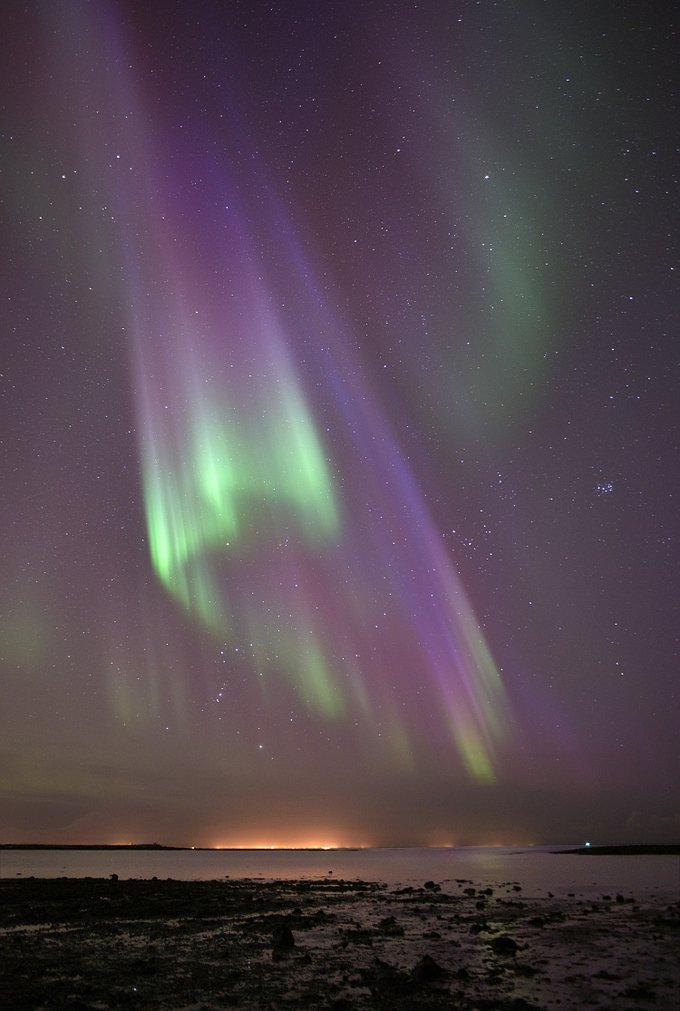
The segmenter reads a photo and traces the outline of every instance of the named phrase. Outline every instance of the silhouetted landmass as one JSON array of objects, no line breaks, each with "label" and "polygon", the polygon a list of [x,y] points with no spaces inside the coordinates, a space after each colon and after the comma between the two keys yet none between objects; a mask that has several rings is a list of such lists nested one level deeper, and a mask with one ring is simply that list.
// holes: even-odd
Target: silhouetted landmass
[{"label": "silhouetted landmass", "polygon": [[594,855],[608,856],[613,855],[680,855],[680,844],[658,845],[650,845],[595,846],[591,846],[559,851],[560,854]]},{"label": "silhouetted landmass", "polygon": [[[107,844],[74,844],[0,843],[0,850],[45,851],[134,851],[213,852],[259,852],[261,848],[249,847],[211,847],[189,846],[172,846],[155,843]],[[313,847],[276,847],[287,852],[326,852],[329,847]],[[357,851],[359,847],[333,847],[335,851],[352,852]]]},{"label": "silhouetted landmass", "polygon": [[1,843],[0,849],[7,850],[89,851],[96,850],[151,850],[155,851],[160,850],[177,851],[192,849],[192,847],[185,847],[167,846],[156,843],[142,844],[49,844]]}]

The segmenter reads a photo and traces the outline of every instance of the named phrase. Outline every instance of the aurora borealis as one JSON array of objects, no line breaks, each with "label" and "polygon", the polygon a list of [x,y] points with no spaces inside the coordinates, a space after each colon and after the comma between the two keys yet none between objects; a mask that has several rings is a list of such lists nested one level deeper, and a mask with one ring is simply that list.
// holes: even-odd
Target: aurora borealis
[{"label": "aurora borealis", "polygon": [[189,845],[428,844],[551,841],[663,841],[678,838],[677,664],[677,243],[671,223],[677,207],[674,29],[665,15],[624,3],[577,16],[536,1],[393,4],[153,3],[45,0],[3,14],[3,130],[2,577],[0,581],[0,668],[3,680],[0,804],[3,841],[149,841]]}]

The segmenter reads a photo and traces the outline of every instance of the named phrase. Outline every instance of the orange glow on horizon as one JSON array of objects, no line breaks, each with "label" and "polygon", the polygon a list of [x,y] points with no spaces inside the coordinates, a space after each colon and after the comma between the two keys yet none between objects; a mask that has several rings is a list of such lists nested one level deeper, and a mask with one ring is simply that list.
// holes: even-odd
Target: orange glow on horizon
[{"label": "orange glow on horizon", "polygon": [[260,833],[232,838],[221,837],[205,844],[208,848],[223,849],[238,849],[261,850],[320,850],[329,851],[341,849],[362,849],[369,848],[374,844],[364,841],[357,841],[333,833],[320,831],[301,836],[295,835],[280,834],[275,832],[268,834]]},{"label": "orange glow on horizon", "polygon": [[[258,832],[232,837],[226,835],[206,838],[198,834],[187,840],[162,838],[156,839],[113,836],[98,844],[122,847],[148,846],[157,845],[190,849],[285,851],[297,850],[320,851],[407,848],[438,849],[527,847],[536,845],[535,840],[519,838],[515,835],[504,838],[494,835],[466,836],[434,835],[421,841],[371,838],[356,839],[341,832],[324,831],[312,832],[302,835],[274,832]],[[98,845],[88,839],[77,844]]]},{"label": "orange glow on horizon", "polygon": [[223,849],[235,849],[266,850],[270,851],[303,849],[310,850],[333,850],[345,848],[349,848],[335,842],[310,840],[298,841],[284,841],[266,842],[259,839],[253,840],[221,841],[211,844],[210,848]]}]

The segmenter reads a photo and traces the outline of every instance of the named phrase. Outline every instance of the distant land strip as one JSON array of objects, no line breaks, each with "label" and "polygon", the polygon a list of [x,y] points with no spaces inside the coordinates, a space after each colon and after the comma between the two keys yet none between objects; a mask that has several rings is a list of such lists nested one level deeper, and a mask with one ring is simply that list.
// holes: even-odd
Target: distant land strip
[{"label": "distant land strip", "polygon": [[0,849],[5,850],[62,850],[66,851],[75,850],[172,850],[181,850],[202,849],[201,847],[187,847],[167,846],[156,843],[144,844],[76,844],[22,843],[0,843]]},{"label": "distant land strip", "polygon": [[680,855],[680,844],[657,845],[652,844],[648,845],[591,846],[586,846],[573,849],[554,851],[555,853],[568,854],[603,856],[614,855]]},{"label": "distant land strip", "polygon": [[[45,851],[136,851],[213,852],[259,852],[269,847],[225,847],[173,846],[156,843],[83,844],[17,843],[0,843],[0,850]],[[559,855],[571,854],[580,855],[680,855],[680,843],[676,844],[657,844],[586,846],[570,849],[553,850],[552,853]],[[276,849],[291,852],[327,852],[328,847],[276,847]],[[333,849],[352,853],[361,847],[333,847]],[[526,847],[529,851],[535,847]]]},{"label": "distant land strip", "polygon": [[[155,843],[105,844],[60,844],[38,843],[0,843],[0,850],[62,851],[133,851],[230,852],[261,852],[273,849],[291,852],[327,852],[329,848],[320,846],[298,847],[230,847],[174,846]],[[360,847],[332,847],[333,851],[354,852]]]}]

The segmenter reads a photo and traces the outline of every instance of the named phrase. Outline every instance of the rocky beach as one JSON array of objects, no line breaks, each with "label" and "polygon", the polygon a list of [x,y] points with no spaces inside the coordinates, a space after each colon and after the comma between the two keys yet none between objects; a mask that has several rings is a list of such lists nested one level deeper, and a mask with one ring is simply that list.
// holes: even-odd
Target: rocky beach
[{"label": "rocky beach", "polygon": [[680,1007],[680,904],[676,897],[618,894],[524,897],[521,884],[511,881],[481,883],[459,878],[398,887],[358,880],[337,880],[330,874],[324,879],[194,881],[84,878],[0,880],[0,1004],[15,1011],[121,1009],[203,1011],[295,1008],[342,1009],[456,1009],[467,1011],[550,1009],[632,1009]]}]

